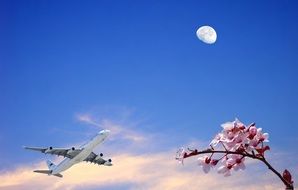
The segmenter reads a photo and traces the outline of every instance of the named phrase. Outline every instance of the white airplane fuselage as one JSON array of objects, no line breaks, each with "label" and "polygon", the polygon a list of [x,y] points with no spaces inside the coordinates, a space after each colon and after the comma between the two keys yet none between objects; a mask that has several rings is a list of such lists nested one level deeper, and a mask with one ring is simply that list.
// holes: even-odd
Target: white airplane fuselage
[{"label": "white airplane fuselage", "polygon": [[93,150],[95,148],[107,138],[110,132],[109,130],[102,130],[104,131],[100,131],[93,139],[91,139],[88,143],[81,147],[82,149],[82,151],[72,159],[68,158],[66,158],[56,166],[53,168],[51,174],[54,175],[64,171],[68,169],[75,164],[84,161]]}]

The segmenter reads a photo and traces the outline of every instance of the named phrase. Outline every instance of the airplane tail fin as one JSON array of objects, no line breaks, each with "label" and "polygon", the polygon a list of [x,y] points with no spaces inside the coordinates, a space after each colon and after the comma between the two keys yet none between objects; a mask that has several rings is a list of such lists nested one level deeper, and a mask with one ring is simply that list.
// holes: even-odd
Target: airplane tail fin
[{"label": "airplane tail fin", "polygon": [[52,173],[53,169],[56,167],[55,164],[54,164],[49,160],[46,161],[46,162],[49,169],[50,170],[36,170],[33,172],[40,173],[50,175],[51,175],[62,178],[64,176],[60,174],[61,173],[53,174]]},{"label": "airplane tail fin", "polygon": [[52,171],[50,170],[36,170],[33,172],[40,173],[50,175],[54,175],[54,176],[62,178],[64,176],[60,174],[59,173],[57,174],[52,174]]},{"label": "airplane tail fin", "polygon": [[46,161],[46,162],[49,169],[49,170],[53,170],[53,169],[56,165],[49,160]]}]

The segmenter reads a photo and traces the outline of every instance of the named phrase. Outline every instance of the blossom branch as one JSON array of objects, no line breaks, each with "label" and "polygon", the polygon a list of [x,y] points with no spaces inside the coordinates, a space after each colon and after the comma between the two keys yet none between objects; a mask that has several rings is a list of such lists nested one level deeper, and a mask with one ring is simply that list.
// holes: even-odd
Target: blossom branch
[{"label": "blossom branch", "polygon": [[[227,155],[231,154],[240,155],[244,157],[248,157],[252,159],[256,159],[262,161],[272,172],[278,176],[287,188],[287,189],[292,190],[294,189],[292,184],[285,180],[281,174],[271,166],[271,164],[262,156],[257,157],[254,153],[250,154],[246,152],[239,152],[224,150],[218,150],[208,149],[200,151],[197,151],[197,149],[193,150],[191,150],[189,154],[185,152],[183,157],[186,158],[199,155],[206,154],[223,154]],[[190,150],[189,148],[188,150]],[[176,159],[178,159],[177,157]]]},{"label": "blossom branch", "polygon": [[[293,190],[294,188],[291,174],[288,170],[284,170],[283,175],[273,168],[270,163],[266,160],[264,155],[266,151],[270,150],[269,146],[264,144],[264,142],[269,142],[268,139],[269,135],[267,133],[263,133],[261,128],[256,128],[255,122],[247,127],[237,119],[233,122],[228,122],[222,125],[223,129],[221,133],[217,134],[215,138],[211,141],[210,146],[211,148],[199,151],[197,149],[193,150],[189,149],[186,152],[184,149],[180,149],[177,153],[176,159],[183,163],[184,159],[189,157],[201,155],[206,155],[198,158],[199,164],[203,169],[204,173],[208,173],[210,169],[216,166],[220,160],[222,160],[221,165],[218,169],[218,173],[223,174],[226,176],[231,176],[231,169],[237,170],[241,169],[242,170],[246,168],[244,162],[246,157],[249,158],[258,160],[264,163],[268,168],[270,170],[279,177],[288,190]],[[223,154],[223,156],[218,159],[213,158],[213,155]],[[221,145],[221,149],[217,150],[215,148],[219,144]]]}]

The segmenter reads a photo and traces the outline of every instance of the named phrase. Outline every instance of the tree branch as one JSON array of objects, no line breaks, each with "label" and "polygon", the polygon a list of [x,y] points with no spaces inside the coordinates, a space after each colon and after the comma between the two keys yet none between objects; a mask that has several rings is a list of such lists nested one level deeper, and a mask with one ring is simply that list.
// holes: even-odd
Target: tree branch
[{"label": "tree branch", "polygon": [[263,157],[258,160],[260,160],[267,166],[269,170],[270,170],[274,173],[282,180],[286,187],[286,189],[290,190],[294,190],[293,184],[291,184],[283,178],[281,174],[273,168],[269,162]]},{"label": "tree branch", "polygon": [[294,190],[293,184],[292,184],[285,180],[279,172],[273,168],[269,162],[263,157],[265,156],[258,156],[254,154],[250,154],[246,152],[240,152],[224,150],[220,150],[206,149],[207,150],[199,151],[195,150],[190,152],[189,154],[185,153],[183,157],[185,158],[202,154],[210,154],[208,153],[215,154],[215,153],[222,154],[227,154],[225,155],[232,154],[236,154],[241,155],[244,157],[248,157],[250,158],[259,160],[263,162],[268,168],[270,170],[279,177],[286,187],[287,190]]}]

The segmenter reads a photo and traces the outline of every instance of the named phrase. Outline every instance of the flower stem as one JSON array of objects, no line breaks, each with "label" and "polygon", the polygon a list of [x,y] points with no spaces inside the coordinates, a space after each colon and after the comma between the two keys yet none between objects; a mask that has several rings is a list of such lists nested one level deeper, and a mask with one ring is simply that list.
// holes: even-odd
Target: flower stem
[{"label": "flower stem", "polygon": [[274,169],[267,160],[263,157],[258,160],[260,160],[267,166],[269,170],[270,170],[278,176],[282,181],[285,185],[286,186],[286,190],[294,190],[294,188],[293,184],[288,183],[282,176],[279,172]]}]

